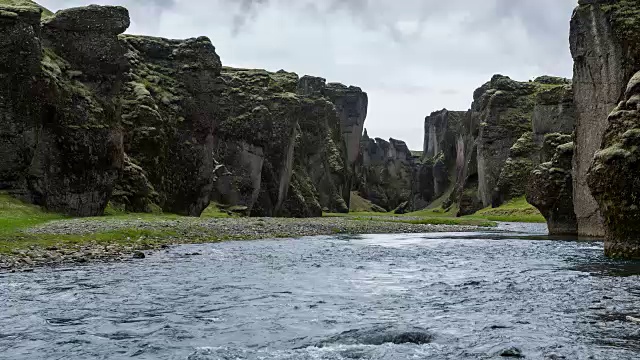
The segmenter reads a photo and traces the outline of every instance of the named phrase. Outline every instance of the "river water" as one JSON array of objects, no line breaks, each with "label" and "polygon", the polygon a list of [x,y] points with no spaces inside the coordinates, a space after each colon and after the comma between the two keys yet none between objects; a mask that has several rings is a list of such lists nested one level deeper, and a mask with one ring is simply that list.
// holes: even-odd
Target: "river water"
[{"label": "river water", "polygon": [[57,269],[40,269],[30,273],[0,274],[0,359],[236,359],[504,359],[519,353],[527,359],[640,359],[640,325],[626,316],[640,317],[640,263],[606,260],[601,241],[548,240],[537,227],[510,226],[507,232],[449,233],[413,235],[338,236],[181,246],[155,253],[143,260]]}]

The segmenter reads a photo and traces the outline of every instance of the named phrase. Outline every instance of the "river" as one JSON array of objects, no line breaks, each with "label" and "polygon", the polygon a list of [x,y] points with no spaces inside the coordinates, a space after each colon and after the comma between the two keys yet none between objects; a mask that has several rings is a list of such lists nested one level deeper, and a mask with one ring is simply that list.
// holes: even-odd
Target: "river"
[{"label": "river", "polygon": [[626,317],[640,317],[640,263],[607,260],[603,255],[603,243],[596,241],[549,240],[539,226],[512,226],[505,232],[450,233],[398,235],[336,236],[179,246],[148,255],[144,260],[0,274],[0,359],[185,359],[189,360],[330,359],[502,359],[519,354],[529,359],[640,359],[640,325]]}]

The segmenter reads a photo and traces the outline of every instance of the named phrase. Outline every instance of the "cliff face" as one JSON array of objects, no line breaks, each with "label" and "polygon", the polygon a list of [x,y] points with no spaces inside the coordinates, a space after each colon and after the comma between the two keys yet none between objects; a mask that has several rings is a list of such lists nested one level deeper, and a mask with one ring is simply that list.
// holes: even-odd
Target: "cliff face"
[{"label": "cliff face", "polygon": [[128,66],[124,56],[125,49],[118,37],[129,25],[128,11],[124,8],[94,6],[64,10],[40,23],[42,9],[36,6],[15,6],[0,5],[0,139],[0,185],[27,199],[51,210],[81,216],[100,215],[108,201],[123,163],[122,132],[119,126],[120,113],[119,96],[123,78]]},{"label": "cliff face", "polygon": [[416,168],[412,188],[412,195],[409,206],[410,210],[417,210],[424,209],[441,196],[450,195],[457,180],[457,177],[463,166],[466,140],[464,122],[466,112],[450,111],[444,109],[433,113],[425,119],[425,138],[422,158]]},{"label": "cliff face", "polygon": [[605,253],[609,256],[631,258],[640,258],[640,240],[637,235],[640,230],[640,70],[629,81],[623,100],[609,116],[608,121],[609,125],[605,133],[601,150],[596,153],[593,163],[588,173],[588,183],[593,194],[605,219],[606,233]]},{"label": "cliff face", "polygon": [[[127,36],[120,37],[127,48],[126,56],[131,68],[127,75],[127,80],[122,92],[123,101],[122,122],[125,133],[124,141],[128,164],[114,194],[114,202],[124,204],[128,211],[149,211],[155,204],[165,211],[184,215],[197,216],[209,205],[209,199],[214,183],[214,131],[219,119],[220,78],[221,62],[208,38],[189,39],[182,41],[140,36]],[[137,165],[142,171],[131,172]]]},{"label": "cliff face", "polygon": [[101,215],[108,202],[126,211],[145,212],[164,211],[197,217],[209,205],[210,199],[242,209],[250,215],[318,217],[323,211],[347,212],[352,180],[368,103],[367,95],[360,88],[326,83],[324,79],[307,77],[300,79],[294,73],[224,68],[210,40],[204,37],[184,40],[173,40],[143,36],[121,35],[129,25],[128,11],[124,8],[93,6],[63,10],[54,15],[28,0],[0,2],[0,133],[0,187],[49,209],[81,216]]},{"label": "cliff face", "polygon": [[511,199],[523,196],[526,192],[526,185],[531,175],[531,171],[538,165],[546,160],[542,159],[542,148],[544,144],[545,134],[563,134],[567,135],[572,133],[575,121],[575,111],[572,88],[567,79],[545,76],[537,79],[533,82],[542,85],[537,90],[531,115],[532,131],[525,132],[509,150],[509,157],[501,171],[494,200],[495,206]]},{"label": "cliff face", "polygon": [[[444,148],[441,158],[449,172],[455,184],[451,196],[443,202],[446,206],[455,202],[459,205],[458,215],[468,215],[488,206],[498,206],[511,199],[525,195],[527,183],[533,169],[542,162],[541,153],[545,135],[551,133],[572,133],[575,115],[571,85],[567,79],[545,76],[540,77],[530,82],[519,82],[502,75],[495,75],[492,79],[474,92],[474,100],[470,109],[466,114],[456,113],[457,120],[449,131],[453,136],[446,136],[444,145],[433,146],[434,132],[426,129],[425,154],[433,155],[431,148]],[[428,123],[438,123],[442,113],[434,113]],[[438,128],[430,124],[428,128]]]},{"label": "cliff face", "polygon": [[403,141],[392,139],[388,141],[378,138],[374,139],[369,138],[365,130],[361,143],[361,154],[356,171],[356,189],[362,197],[389,211],[395,209],[410,199],[416,161],[407,146]]},{"label": "cliff face", "polygon": [[[221,101],[222,120],[217,132],[218,138],[217,157],[227,170],[214,191],[216,200],[229,204],[246,206],[250,215],[304,217],[322,215],[322,210],[334,212],[348,212],[349,182],[352,172],[349,164],[346,139],[357,135],[345,132],[345,120],[356,119],[363,124],[366,113],[366,94],[358,88],[335,84],[326,85],[325,79],[306,76],[301,79],[295,74],[282,71],[271,73],[266,71],[224,68],[223,75],[225,84]],[[336,88],[344,91],[337,93]]]},{"label": "cliff face", "polygon": [[572,163],[574,152],[574,146],[569,135],[556,134],[550,134],[545,137],[542,154],[543,163],[536,168],[530,176],[526,193],[527,201],[536,207],[543,215],[547,221],[550,235],[575,235],[577,231],[577,221],[573,206],[573,188]]},{"label": "cliff face", "polygon": [[577,113],[575,152],[573,168],[574,174],[574,200],[579,233],[583,235],[601,236],[605,234],[604,222],[598,204],[592,195],[587,183],[587,174],[595,154],[601,147],[603,137],[608,125],[606,118],[622,98],[629,79],[640,67],[638,52],[638,37],[640,33],[638,6],[637,1],[631,0],[608,1],[604,0],[581,0],[572,17],[570,40],[571,50],[574,60],[574,88]]}]

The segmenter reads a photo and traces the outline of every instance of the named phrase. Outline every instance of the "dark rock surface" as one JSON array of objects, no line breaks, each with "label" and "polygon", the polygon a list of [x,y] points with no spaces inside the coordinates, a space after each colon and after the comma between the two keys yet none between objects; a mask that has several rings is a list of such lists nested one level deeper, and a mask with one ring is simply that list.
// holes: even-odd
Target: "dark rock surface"
[{"label": "dark rock surface", "polygon": [[441,196],[447,196],[451,194],[459,172],[464,163],[465,131],[464,123],[466,112],[452,111],[444,109],[433,113],[425,119],[425,138],[422,158],[415,171],[410,206],[411,210],[420,210],[425,208]]},{"label": "dark rock surface", "polygon": [[361,153],[356,170],[356,189],[362,197],[389,211],[393,210],[410,199],[414,174],[416,167],[416,160],[411,153],[405,142],[394,139],[387,141],[379,138],[371,139],[365,130],[361,143]]},{"label": "dark rock surface", "polygon": [[[555,149],[552,158],[538,166],[531,175],[528,181],[526,196],[528,202],[536,207],[543,215],[547,221],[550,235],[576,235],[578,230],[576,216],[573,205],[573,194],[572,161],[574,153],[574,146],[569,136],[558,134],[550,134],[545,137],[543,149]],[[543,155],[546,161],[549,150],[545,150]],[[564,141],[567,143],[558,145]]]},{"label": "dark rock surface", "polygon": [[51,210],[82,216],[101,215],[110,200],[115,209],[138,212],[162,211],[198,217],[212,199],[225,205],[242,208],[250,215],[307,217],[321,215],[322,210],[347,213],[352,181],[368,104],[367,95],[361,89],[310,77],[299,79],[296,74],[280,71],[273,73],[262,70],[223,68],[213,45],[207,37],[178,40],[144,36],[120,35],[131,24],[126,8],[94,5],[63,10],[54,15],[29,0],[0,3],[0,86],[0,137],[0,187]]},{"label": "dark rock surface", "polygon": [[594,161],[588,173],[588,184],[595,198],[604,217],[606,232],[605,254],[613,257],[640,258],[640,239],[638,235],[640,228],[640,72],[636,72],[629,82],[623,100],[608,117],[608,126],[602,144],[602,149],[595,154]]},{"label": "dark rock surface", "polygon": [[[101,215],[106,206],[123,163],[122,132],[119,127],[119,96],[123,78],[128,66],[121,41],[116,36],[129,25],[128,11],[124,8],[95,6],[64,10],[40,23],[42,9],[35,7],[14,7],[2,4],[0,14],[0,93],[0,137],[4,139],[0,144],[0,184],[20,196],[51,210],[79,216]],[[101,25],[89,28],[98,18]]]},{"label": "dark rock surface", "polygon": [[[127,46],[127,58],[131,66],[123,92],[122,124],[125,131],[125,150],[132,163],[142,168],[152,186],[159,195],[157,204],[165,211],[184,215],[197,216],[208,206],[214,183],[214,131],[220,120],[219,99],[221,95],[221,83],[220,79],[221,63],[210,40],[204,37],[184,40],[171,40],[160,38],[127,35],[121,38]],[[117,190],[122,192],[131,180],[125,177],[131,173],[125,172]]]},{"label": "dark rock surface", "polygon": [[595,153],[600,149],[608,124],[606,120],[608,115],[617,105],[622,98],[627,84],[632,75],[640,69],[640,48],[639,44],[640,32],[640,13],[637,0],[581,0],[572,17],[570,38],[571,52],[574,59],[574,75],[573,80],[577,115],[576,132],[576,144],[573,169],[574,173],[574,200],[580,235],[605,236],[604,221],[597,202],[592,195],[587,182],[587,173],[591,165]]}]

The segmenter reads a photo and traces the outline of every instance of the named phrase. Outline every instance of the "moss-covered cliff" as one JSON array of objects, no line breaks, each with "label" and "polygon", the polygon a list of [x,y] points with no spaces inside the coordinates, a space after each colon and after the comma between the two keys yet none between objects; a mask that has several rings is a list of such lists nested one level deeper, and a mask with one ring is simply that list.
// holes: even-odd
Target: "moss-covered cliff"
[{"label": "moss-covered cliff", "polygon": [[92,6],[69,9],[52,14],[29,0],[1,0],[0,7],[0,134],[0,187],[49,209],[81,216],[101,215],[108,202],[125,211],[150,212],[164,211],[193,216],[199,216],[212,199],[254,215],[279,216],[320,216],[323,211],[347,212],[351,183],[368,105],[367,95],[360,88],[326,83],[323,78],[299,77],[284,71],[273,73],[262,70],[223,68],[212,42],[204,37],[182,40],[174,40],[145,36],[121,35],[130,23],[127,10],[121,7]]},{"label": "moss-covered cliff", "polygon": [[80,216],[100,215],[106,206],[123,163],[122,132],[119,126],[120,112],[119,96],[123,78],[128,66],[124,56],[124,48],[116,36],[129,26],[128,12],[125,8],[93,6],[63,10],[41,22],[42,13],[51,14],[28,2],[0,2],[0,139],[0,184],[15,194],[52,210]]}]

